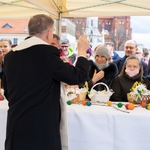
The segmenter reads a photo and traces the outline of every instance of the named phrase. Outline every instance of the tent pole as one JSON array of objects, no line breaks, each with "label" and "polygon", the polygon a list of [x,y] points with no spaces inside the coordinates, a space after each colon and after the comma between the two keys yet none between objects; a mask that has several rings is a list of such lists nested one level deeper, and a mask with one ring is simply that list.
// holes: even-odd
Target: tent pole
[{"label": "tent pole", "polygon": [[58,32],[59,30],[58,34],[61,38],[61,33],[62,27],[61,29],[62,25],[61,23],[62,15],[63,14],[59,13],[59,16],[58,23],[59,21],[58,26],[59,29]]},{"label": "tent pole", "polygon": [[56,34],[61,37],[61,12],[59,15],[59,17],[60,18],[56,19]]}]

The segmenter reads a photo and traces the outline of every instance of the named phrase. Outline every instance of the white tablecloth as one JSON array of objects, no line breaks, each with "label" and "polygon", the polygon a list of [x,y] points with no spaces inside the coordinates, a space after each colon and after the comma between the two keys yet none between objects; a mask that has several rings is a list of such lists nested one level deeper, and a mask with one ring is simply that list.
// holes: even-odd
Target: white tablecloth
[{"label": "white tablecloth", "polygon": [[[111,107],[105,106],[97,106],[93,105],[88,107],[86,106],[73,104],[71,105],[67,105],[68,125],[69,146],[69,150],[150,150],[150,111],[140,107],[136,108],[133,110],[129,110],[130,113],[125,113],[117,110]],[[0,150],[4,150],[4,144],[6,125],[7,105],[7,101],[0,101],[0,125],[1,123],[0,132]],[[125,110],[124,106],[121,110]]]},{"label": "white tablecloth", "polygon": [[4,150],[4,145],[6,130],[6,121],[7,113],[8,105],[6,100],[2,101],[0,101],[0,150]]},{"label": "white tablecloth", "polygon": [[[105,106],[93,106],[87,107],[89,106],[75,105],[69,105],[67,109],[68,113],[69,143],[69,150],[150,150],[150,111],[145,109],[146,108],[135,108],[134,110],[130,110],[129,113],[125,113],[117,110],[111,107]],[[125,110],[124,106],[122,109]]]}]

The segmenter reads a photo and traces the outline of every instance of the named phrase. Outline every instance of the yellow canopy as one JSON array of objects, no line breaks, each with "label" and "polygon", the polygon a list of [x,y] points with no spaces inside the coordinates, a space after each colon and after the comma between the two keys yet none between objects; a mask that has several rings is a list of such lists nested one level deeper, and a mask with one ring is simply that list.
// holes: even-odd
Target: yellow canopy
[{"label": "yellow canopy", "polygon": [[25,0],[0,0],[0,19],[28,19],[32,16],[39,13],[42,13],[49,14],[41,9],[29,3],[24,1]]},{"label": "yellow canopy", "polygon": [[28,18],[36,14],[42,13],[49,14],[53,19],[64,17],[82,17],[103,16],[150,16],[150,0],[0,0],[0,19],[23,19]]}]

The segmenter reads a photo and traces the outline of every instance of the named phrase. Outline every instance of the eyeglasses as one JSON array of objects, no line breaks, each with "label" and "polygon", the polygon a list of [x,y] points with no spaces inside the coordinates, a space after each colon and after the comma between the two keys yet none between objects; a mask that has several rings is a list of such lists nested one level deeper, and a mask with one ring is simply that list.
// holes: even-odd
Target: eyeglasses
[{"label": "eyeglasses", "polygon": [[63,48],[67,48],[69,46],[60,46]]},{"label": "eyeglasses", "polygon": [[141,52],[137,52],[134,54],[143,54]]},{"label": "eyeglasses", "polygon": [[134,49],[134,47],[128,46],[124,47],[127,49]]}]

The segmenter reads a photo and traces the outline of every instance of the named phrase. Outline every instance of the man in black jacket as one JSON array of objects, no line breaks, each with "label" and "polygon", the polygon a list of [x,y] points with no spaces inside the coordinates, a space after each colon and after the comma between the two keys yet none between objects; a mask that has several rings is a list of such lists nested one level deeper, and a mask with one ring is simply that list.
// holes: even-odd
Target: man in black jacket
[{"label": "man in black jacket", "polygon": [[5,56],[4,65],[3,84],[5,96],[8,101],[9,109],[7,119],[7,128],[5,146],[5,150],[61,150],[60,127],[61,110],[60,105],[60,95],[61,91],[60,89],[61,81],[66,83],[70,85],[75,85],[86,81],[88,73],[89,66],[89,62],[86,58],[86,51],[89,46],[89,43],[85,36],[81,37],[78,42],[78,59],[75,67],[67,63],[64,63],[60,58],[60,54],[57,48],[50,45],[52,40],[53,35],[54,21],[48,16],[41,14],[32,17],[29,22],[28,26],[29,30],[29,34],[31,37],[22,42],[17,46],[10,52]]},{"label": "man in black jacket", "polygon": [[[132,56],[130,55],[135,55],[137,50],[137,43],[133,40],[129,40],[125,42],[124,46],[125,56],[121,58],[118,60],[117,60],[113,62],[117,65],[118,69],[118,74],[121,72],[123,65],[127,57]],[[141,60],[142,61],[143,69],[143,76],[147,76],[148,74],[148,68],[146,64]]]}]

